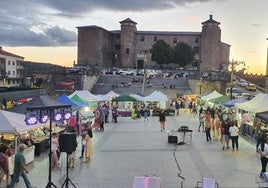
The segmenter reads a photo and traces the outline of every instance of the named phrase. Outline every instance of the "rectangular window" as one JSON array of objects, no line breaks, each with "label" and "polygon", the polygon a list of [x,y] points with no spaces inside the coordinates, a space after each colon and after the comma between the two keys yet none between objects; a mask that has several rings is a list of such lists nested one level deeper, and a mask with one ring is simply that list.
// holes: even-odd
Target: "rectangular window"
[{"label": "rectangular window", "polygon": [[177,43],[177,38],[173,38],[173,43]]},{"label": "rectangular window", "polygon": [[155,42],[159,39],[155,36],[154,38],[153,38],[154,43]]},{"label": "rectangular window", "polygon": [[199,52],[199,47],[196,46],[192,49],[194,49],[194,53],[198,54]]},{"label": "rectangular window", "polygon": [[195,39],[195,43],[199,43],[199,37],[196,37]]},{"label": "rectangular window", "polygon": [[129,54],[129,48],[126,48],[126,54]]},{"label": "rectangular window", "polygon": [[145,41],[145,37],[143,36],[141,36],[140,39],[140,41]]},{"label": "rectangular window", "polygon": [[10,61],[8,61],[8,65],[10,65]]},{"label": "rectangular window", "polygon": [[15,84],[15,80],[13,80],[13,84]]},{"label": "rectangular window", "polygon": [[15,76],[15,71],[13,71],[13,76]]},{"label": "rectangular window", "polygon": [[15,64],[14,60],[12,64],[14,67]]},{"label": "rectangular window", "polygon": [[120,50],[120,45],[118,43],[116,46],[115,44],[115,49],[118,50]]}]

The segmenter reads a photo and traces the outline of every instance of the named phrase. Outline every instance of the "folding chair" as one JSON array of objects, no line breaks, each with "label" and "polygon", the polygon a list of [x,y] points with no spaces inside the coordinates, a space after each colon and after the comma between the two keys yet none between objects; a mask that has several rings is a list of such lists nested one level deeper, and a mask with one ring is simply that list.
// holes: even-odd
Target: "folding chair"
[{"label": "folding chair", "polygon": [[[217,182],[216,184],[216,180],[212,178],[208,178],[204,177],[203,176],[202,181],[197,181],[197,187],[195,188],[218,188],[219,186]],[[202,187],[199,186],[199,184],[202,184]]]}]

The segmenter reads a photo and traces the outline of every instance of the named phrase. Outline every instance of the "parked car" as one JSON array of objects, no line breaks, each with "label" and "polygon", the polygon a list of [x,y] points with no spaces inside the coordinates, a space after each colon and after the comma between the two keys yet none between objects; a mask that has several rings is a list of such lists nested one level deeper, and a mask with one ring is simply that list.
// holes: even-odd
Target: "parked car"
[{"label": "parked car", "polygon": [[249,83],[246,87],[246,90],[251,91],[256,91],[256,89],[257,89],[255,84],[253,84]]},{"label": "parked car", "polygon": [[232,98],[236,98],[242,94],[244,92],[240,89],[238,88],[234,88],[233,87],[231,92],[231,89],[232,88],[227,87],[229,88],[226,88],[226,96],[230,96],[231,94],[232,91],[232,93]]},{"label": "parked car", "polygon": [[242,79],[238,80],[237,85],[242,87],[246,87],[248,84],[249,83],[245,80]]},{"label": "parked car", "polygon": [[251,96],[249,93],[241,93],[237,95],[236,98],[243,98],[249,100]]}]

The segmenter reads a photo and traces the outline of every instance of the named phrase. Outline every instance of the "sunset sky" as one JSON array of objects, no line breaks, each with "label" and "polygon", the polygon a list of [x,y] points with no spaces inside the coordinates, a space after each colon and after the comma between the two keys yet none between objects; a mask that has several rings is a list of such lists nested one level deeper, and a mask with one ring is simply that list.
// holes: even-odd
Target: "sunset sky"
[{"label": "sunset sky", "polygon": [[77,31],[76,26],[97,25],[108,30],[119,30],[120,26],[119,22],[127,18],[131,19],[137,23],[137,29],[140,31],[195,31],[200,32],[202,27],[201,22],[208,20],[211,13],[214,19],[221,23],[220,27],[222,31],[221,41],[231,45],[230,52],[230,60],[245,61],[247,70],[251,73],[265,74],[267,57],[268,35],[268,1],[266,0],[156,0],[81,0],[77,1],[73,0],[1,0],[0,35],[0,45],[6,51],[25,57],[25,61],[30,61],[57,64],[64,66],[71,67],[77,58]]}]

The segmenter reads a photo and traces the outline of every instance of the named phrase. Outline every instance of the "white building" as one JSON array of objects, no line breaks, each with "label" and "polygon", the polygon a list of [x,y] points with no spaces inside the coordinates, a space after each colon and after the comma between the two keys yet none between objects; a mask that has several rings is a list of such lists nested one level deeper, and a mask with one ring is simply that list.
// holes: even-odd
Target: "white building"
[{"label": "white building", "polygon": [[24,62],[24,57],[19,56],[3,50],[1,46],[0,47],[0,87],[9,87],[20,86],[23,79],[21,73],[23,67],[20,65],[23,60]]}]

